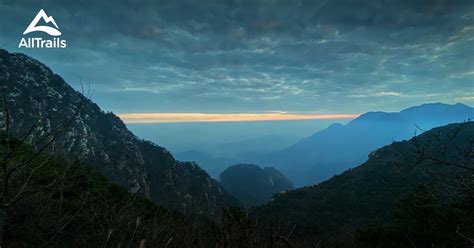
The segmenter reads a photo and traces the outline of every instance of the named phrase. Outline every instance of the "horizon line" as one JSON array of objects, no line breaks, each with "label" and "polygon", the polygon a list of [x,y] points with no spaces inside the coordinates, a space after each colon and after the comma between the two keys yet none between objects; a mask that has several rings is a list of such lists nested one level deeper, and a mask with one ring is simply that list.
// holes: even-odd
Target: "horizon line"
[{"label": "horizon line", "polygon": [[136,124],[181,123],[192,123],[215,122],[240,122],[273,121],[310,120],[353,119],[359,117],[361,114],[298,114],[283,112],[276,112],[270,113],[265,113],[127,113],[117,114],[121,119],[123,121],[128,124]]}]

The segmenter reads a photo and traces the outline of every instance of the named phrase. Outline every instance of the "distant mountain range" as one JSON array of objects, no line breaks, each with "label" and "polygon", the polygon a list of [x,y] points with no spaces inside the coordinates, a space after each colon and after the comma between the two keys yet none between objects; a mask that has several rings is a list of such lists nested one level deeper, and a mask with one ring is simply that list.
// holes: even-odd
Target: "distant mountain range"
[{"label": "distant mountain range", "polygon": [[238,160],[229,158],[218,157],[214,157],[214,156],[208,153],[196,150],[187,150],[189,151],[179,152],[175,154],[176,159],[183,161],[193,161],[200,165],[212,178],[217,179],[219,178],[219,175],[224,169],[233,164],[238,163]]},{"label": "distant mountain range", "polygon": [[[345,125],[335,124],[285,149],[267,154],[256,159],[282,168],[264,167],[249,163],[233,165],[220,174],[220,183],[213,179],[194,162],[179,162],[164,148],[135,136],[115,114],[104,112],[94,103],[72,88],[46,66],[28,56],[0,49],[0,79],[2,83],[0,132],[3,157],[2,188],[4,193],[0,213],[0,242],[4,237],[8,246],[47,246],[57,241],[56,247],[74,245],[128,246],[189,247],[304,247],[308,246],[335,247],[471,247],[474,227],[473,219],[474,125],[474,108],[461,104],[448,105],[440,103],[426,104],[406,109],[397,113],[371,112],[364,114]],[[281,138],[268,136],[262,143],[258,139],[226,144],[231,152],[249,143],[249,150],[230,159],[212,157],[207,153],[192,151],[180,154],[181,159],[206,161],[213,173],[236,160],[247,161],[255,158],[252,150],[260,152],[266,150],[264,145]],[[292,190],[292,182],[284,174],[296,179],[299,185],[310,184],[331,178],[321,183]],[[253,207],[244,212],[231,207],[243,207],[243,202]],[[175,210],[193,217],[189,218],[171,212]],[[331,239],[339,245],[334,246],[323,243]],[[149,199],[171,211],[165,210],[150,203]],[[214,222],[196,215],[203,215],[218,221]],[[352,244],[358,234],[359,245]],[[396,212],[404,207],[405,212]]]},{"label": "distant mountain range", "polygon": [[[432,129],[408,141],[397,142],[373,151],[365,163],[317,185],[305,187],[279,194],[274,197],[271,202],[256,209],[253,213],[263,219],[268,218],[274,223],[279,220],[284,223],[296,226],[295,235],[304,234],[317,238],[330,236],[335,237],[342,233],[350,233],[362,226],[372,223],[383,223],[395,219],[395,210],[399,201],[404,197],[415,192],[416,187],[425,186],[433,188],[433,194],[439,196],[439,202],[452,202],[452,198],[459,195],[472,193],[472,182],[474,138],[474,121],[457,124],[452,124]],[[439,109],[444,106],[448,109],[453,107],[436,104],[423,107]],[[458,223],[454,222],[454,226],[449,232],[456,236],[455,230]],[[455,105],[454,109],[468,109],[461,105]],[[420,108],[413,108],[404,113],[415,111]],[[421,240],[425,243],[436,242],[429,240]],[[444,224],[449,221],[437,219]],[[471,186],[466,186],[469,181]]]},{"label": "distant mountain range", "polygon": [[399,112],[369,112],[364,114],[345,125],[334,124],[306,138],[287,148],[267,154],[253,161],[258,164],[272,166],[279,169],[293,181],[296,186],[310,185],[320,182],[357,165],[365,161],[371,151],[379,147],[389,144],[394,141],[398,141],[411,138],[416,134],[435,127],[474,118],[474,108],[461,104],[450,105],[441,103],[432,103],[405,109]]},{"label": "distant mountain range", "polygon": [[258,137],[230,142],[226,142],[213,145],[212,148],[198,148],[203,150],[192,149],[174,153],[176,159],[183,161],[193,161],[197,163],[205,170],[209,173],[211,177],[218,179],[221,172],[231,165],[250,162],[254,158],[273,151],[285,148],[288,144],[292,144],[296,139],[278,135],[265,135]]},{"label": "distant mountain range", "polygon": [[131,192],[141,194],[167,208],[189,214],[201,214],[211,217],[220,216],[222,207],[236,206],[240,205],[239,201],[225,192],[222,187],[195,163],[178,161],[164,148],[150,142],[138,139],[115,114],[103,112],[97,105],[69,86],[61,77],[54,73],[46,66],[34,59],[23,54],[13,53],[0,49],[0,80],[6,81],[6,99],[11,115],[11,132],[19,137],[27,135],[26,141],[31,144],[38,144],[47,139],[49,135],[64,128],[64,132],[53,142],[51,151],[72,160],[78,159],[94,166],[111,181],[122,186]]},{"label": "distant mountain range", "polygon": [[263,204],[269,201],[274,194],[293,189],[293,185],[291,181],[286,178],[283,174],[273,167],[260,168],[259,166],[251,164],[239,164],[231,166],[221,173],[219,179],[222,186],[231,194],[249,206],[255,206]]},{"label": "distant mountain range", "polygon": [[[295,142],[298,138],[289,137],[281,135],[266,135],[230,142],[226,142],[220,143],[215,146],[215,150],[218,150],[219,154],[221,154],[221,157],[227,157],[241,160],[246,158],[250,158],[262,154],[282,149]],[[239,162],[245,162],[244,160]]]}]

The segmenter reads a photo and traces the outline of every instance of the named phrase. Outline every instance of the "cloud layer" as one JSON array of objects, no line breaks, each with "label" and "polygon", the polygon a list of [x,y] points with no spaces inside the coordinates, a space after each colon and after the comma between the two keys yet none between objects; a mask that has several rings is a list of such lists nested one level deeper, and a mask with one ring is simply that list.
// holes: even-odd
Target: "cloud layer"
[{"label": "cloud layer", "polygon": [[191,113],[147,113],[117,114],[125,123],[131,123],[135,124],[142,123],[180,123],[213,122],[238,122],[261,121],[274,121],[297,120],[326,120],[349,119],[357,118],[360,115],[354,114],[299,114],[287,113],[281,112],[283,113],[241,113],[227,114]]},{"label": "cloud layer", "polygon": [[[40,1],[0,0],[0,44],[6,48],[30,54],[44,61],[76,87],[80,78],[92,88],[92,99],[107,109],[117,112],[237,112],[277,110],[328,113],[358,113],[370,110],[396,110],[419,103],[439,101],[451,103],[458,102],[474,105],[474,52],[474,4],[469,0],[323,0],[316,1],[252,0],[220,1],[216,0],[142,1],[135,0],[101,1],[44,0]],[[23,31],[40,8],[54,17],[63,35],[68,41],[68,48],[63,50],[28,50],[16,48]]]}]

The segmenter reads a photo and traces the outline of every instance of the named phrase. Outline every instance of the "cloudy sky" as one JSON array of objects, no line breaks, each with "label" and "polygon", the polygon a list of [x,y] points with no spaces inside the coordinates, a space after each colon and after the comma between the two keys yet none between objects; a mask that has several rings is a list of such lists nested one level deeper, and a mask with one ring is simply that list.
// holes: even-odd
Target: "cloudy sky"
[{"label": "cloudy sky", "polygon": [[[105,109],[120,113],[274,113],[278,111],[308,114],[355,114],[373,110],[392,111],[427,102],[437,102],[474,104],[474,2],[470,0],[237,0],[178,0],[160,1],[122,0],[118,1],[44,0],[0,0],[0,47],[29,54],[47,64],[77,89],[80,79],[91,89],[91,98]],[[54,18],[68,44],[66,49],[17,49],[23,31],[41,8]]]}]

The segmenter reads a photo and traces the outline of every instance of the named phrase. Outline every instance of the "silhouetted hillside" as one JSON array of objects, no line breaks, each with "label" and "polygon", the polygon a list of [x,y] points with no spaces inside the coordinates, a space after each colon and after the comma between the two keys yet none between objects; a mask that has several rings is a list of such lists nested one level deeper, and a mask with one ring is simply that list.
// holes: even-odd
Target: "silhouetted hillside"
[{"label": "silhouetted hillside", "polygon": [[251,206],[261,205],[262,204],[268,202],[273,195],[282,191],[288,190],[293,188],[292,183],[280,172],[276,169],[271,167],[260,168],[259,166],[250,164],[240,164],[238,165],[233,165],[220,174],[220,183],[228,192],[243,202]]},{"label": "silhouetted hillside", "polygon": [[442,125],[466,120],[474,117],[474,108],[461,104],[450,105],[439,103],[433,103],[409,108],[396,113],[376,112],[371,112],[364,114],[345,125],[334,124],[325,129],[318,132],[311,136],[300,141],[292,146],[277,152],[271,153],[257,162],[266,165],[271,165],[279,169],[292,180],[297,186],[308,185],[320,182],[357,165],[365,161],[369,153],[376,148],[386,145],[392,142],[410,138],[417,133]]},{"label": "silhouetted hillside", "polygon": [[[255,213],[264,219],[269,218],[273,221],[280,220],[285,223],[296,224],[296,233],[309,237],[331,237],[352,232],[357,228],[370,223],[383,223],[394,220],[398,201],[414,193],[417,186],[424,185],[430,187],[439,197],[440,204],[454,201],[449,196],[459,196],[472,194],[473,187],[463,190],[472,178],[472,173],[474,169],[472,153],[474,148],[474,121],[460,124],[453,124],[433,129],[408,141],[396,142],[376,150],[370,154],[368,161],[361,165],[314,186],[302,188],[276,195],[271,202],[256,209]],[[441,223],[449,223],[440,216],[437,220]],[[451,231],[455,237],[455,227]]]},{"label": "silhouetted hillside", "polygon": [[[3,247],[172,247],[178,248],[189,247],[203,248],[212,247],[259,247],[270,248],[287,246],[276,238],[284,233],[274,228],[270,230],[249,219],[245,214],[237,209],[225,209],[218,223],[212,222],[201,216],[185,216],[176,212],[171,212],[157,205],[137,194],[131,194],[121,187],[110,183],[93,167],[77,161],[69,161],[32,148],[28,145],[12,138],[0,130],[0,155],[2,161],[0,176],[0,242]],[[191,180],[191,176],[180,180]]]}]

